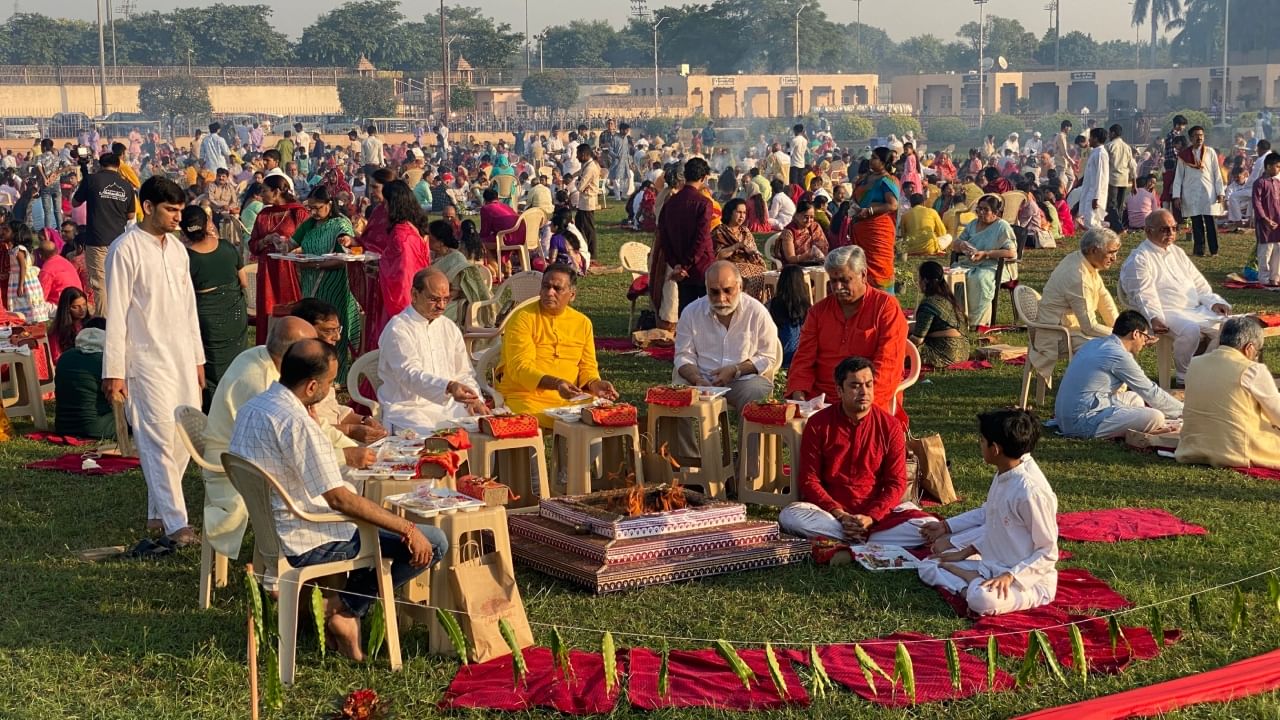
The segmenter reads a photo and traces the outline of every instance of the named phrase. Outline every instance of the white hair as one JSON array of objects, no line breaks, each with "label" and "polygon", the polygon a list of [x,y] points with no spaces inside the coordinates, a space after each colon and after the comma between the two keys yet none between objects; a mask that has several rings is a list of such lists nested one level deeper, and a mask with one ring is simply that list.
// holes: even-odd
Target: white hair
[{"label": "white hair", "polygon": [[1112,243],[1120,244],[1121,240],[1117,234],[1108,228],[1092,228],[1084,234],[1079,242],[1080,250],[1082,254],[1087,254],[1095,250],[1101,250],[1105,251],[1108,245]]},{"label": "white hair", "polygon": [[1219,340],[1221,345],[1232,347],[1241,351],[1247,345],[1252,344],[1260,351],[1263,345],[1264,337],[1261,324],[1254,317],[1239,317],[1229,319],[1223,323],[1220,331]]},{"label": "white hair", "polygon": [[867,270],[865,253],[862,248],[852,245],[847,245],[832,251],[827,255],[824,265],[825,270],[829,273],[837,269],[847,269],[857,274],[865,274]]}]

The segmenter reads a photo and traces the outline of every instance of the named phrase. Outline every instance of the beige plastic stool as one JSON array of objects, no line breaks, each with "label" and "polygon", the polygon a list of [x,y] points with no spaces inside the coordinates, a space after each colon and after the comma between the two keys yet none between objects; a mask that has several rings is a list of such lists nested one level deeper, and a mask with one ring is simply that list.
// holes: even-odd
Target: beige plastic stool
[{"label": "beige plastic stool", "polygon": [[629,440],[632,448],[632,461],[637,485],[644,482],[638,427],[634,425],[625,427],[607,427],[595,426],[580,422],[569,423],[556,419],[553,428],[553,455],[551,463],[553,477],[559,477],[560,449],[561,444],[567,457],[565,465],[567,482],[565,493],[572,495],[586,494],[593,491],[593,474],[590,461],[591,447],[596,442],[602,442],[602,468],[604,477],[625,466],[625,447],[621,441]]},{"label": "beige plastic stool", "polygon": [[804,272],[806,280],[811,285],[811,293],[812,303],[816,304],[827,296],[828,276],[824,267],[819,266],[817,267],[807,267]]},{"label": "beige plastic stool", "polygon": [[[796,417],[784,425],[767,425],[743,420],[741,429],[737,495],[738,502],[781,507],[799,500],[798,485],[801,439],[806,422],[805,418]],[[757,473],[749,474],[748,440],[753,437],[759,438]],[[784,474],[784,457],[781,450],[784,443],[791,453],[791,471],[789,475]]]},{"label": "beige plastic stool", "polygon": [[[486,478],[495,477],[509,487],[520,499],[512,503],[511,507],[528,507],[537,506],[542,498],[549,497],[549,483],[543,435],[540,430],[535,437],[500,439],[481,433],[470,433],[472,448],[467,452],[472,473]],[[533,475],[536,471],[538,480],[534,488]],[[533,453],[532,464],[529,454],[530,449]]]},{"label": "beige plastic stool", "polygon": [[0,366],[9,366],[11,374],[10,383],[16,387],[16,396],[11,404],[6,400],[5,412],[10,419],[22,416],[29,416],[38,430],[46,430],[48,426],[37,368],[34,356],[30,352],[0,351]]},{"label": "beige plastic stool", "polygon": [[[686,408],[649,404],[647,412],[647,433],[655,449],[671,442],[670,431],[659,435],[660,420],[667,418],[688,420],[696,425],[695,440],[697,451],[696,464],[685,465],[688,458],[678,458],[683,466],[677,471],[683,484],[701,486],[705,495],[717,498],[725,497],[725,485],[734,473],[727,401],[722,396],[709,398],[701,397]],[[678,431],[678,423],[665,423],[667,430]]]}]

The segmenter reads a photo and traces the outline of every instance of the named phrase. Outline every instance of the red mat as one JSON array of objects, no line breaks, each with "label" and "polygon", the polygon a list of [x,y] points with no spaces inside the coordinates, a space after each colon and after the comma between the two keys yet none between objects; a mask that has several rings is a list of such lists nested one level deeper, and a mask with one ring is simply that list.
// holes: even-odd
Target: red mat
[{"label": "red mat", "polygon": [[674,650],[669,653],[668,692],[666,696],[658,695],[658,678],[661,655],[647,648],[633,648],[629,650],[630,671],[628,693],[632,706],[647,710],[666,708],[701,707],[738,711],[774,709],[795,705],[807,706],[810,701],[804,686],[788,659],[792,653],[778,652],[779,663],[789,691],[788,699],[780,698],[773,685],[764,651],[760,649],[738,650],[739,655],[755,674],[758,682],[753,682],[750,690],[744,690],[742,683],[715,650]]},{"label": "red mat", "polygon": [[[1013,657],[1023,657],[1027,650],[1031,631],[1039,629],[1044,631],[1060,663],[1069,667],[1074,663],[1068,623],[1077,623],[1083,639],[1086,657],[1091,671],[1112,674],[1121,673],[1132,661],[1154,658],[1160,651],[1149,629],[1142,627],[1122,627],[1124,637],[1117,640],[1116,649],[1112,650],[1107,620],[1067,613],[1053,606],[996,616],[984,616],[977,621],[971,629],[955,632],[952,636],[961,648],[985,648],[990,635],[995,635],[1000,654]],[[1181,631],[1174,629],[1164,631],[1166,645],[1171,645],[1181,637]]]},{"label": "red mat", "polygon": [[93,445],[99,442],[99,440],[87,438],[83,438],[67,435],[60,435],[48,432],[38,431],[25,434],[22,436],[26,439],[38,442],[46,442],[51,444],[77,447],[78,446]]},{"label": "red mat", "polygon": [[1248,468],[1231,468],[1236,472],[1256,478],[1270,480],[1276,480],[1280,481],[1280,470],[1276,470],[1259,467],[1252,467]]},{"label": "red mat", "polygon": [[[1131,607],[1132,603],[1114,590],[1108,584],[1082,568],[1059,568],[1057,590],[1054,601],[1046,607],[1056,609],[1064,613],[1070,611],[1113,611]],[[941,588],[934,588],[944,600],[961,616],[973,617],[963,597]]]},{"label": "red mat", "polygon": [[[991,362],[986,360],[981,360],[977,361],[971,360],[967,360],[947,366],[942,370],[953,372],[974,371],[991,369],[993,366]],[[922,373],[932,372],[936,369],[929,365],[922,365],[921,369]]]},{"label": "red mat", "polygon": [[[494,710],[517,711],[545,707],[573,715],[604,714],[612,711],[620,694],[620,687],[615,685],[612,693],[605,692],[602,655],[574,650],[570,652],[570,664],[574,671],[573,677],[567,681],[555,667],[549,648],[533,647],[525,650],[524,655],[528,668],[525,684],[515,687],[511,656],[507,655],[484,663],[461,666],[439,704],[442,709],[475,708]],[[621,656],[618,663],[620,679],[625,667]]]},{"label": "red mat", "polygon": [[1211,702],[1225,702],[1280,689],[1280,649],[1262,655],[1237,662],[1218,669],[1116,694],[1059,707],[1043,710],[1022,716],[1017,720],[1114,720],[1161,715],[1189,705]]},{"label": "red mat", "polygon": [[674,362],[674,346],[652,346],[644,349],[644,353],[656,360],[667,362]]},{"label": "red mat", "polygon": [[620,352],[633,351],[637,349],[634,343],[629,338],[595,338],[595,346],[597,350],[609,352]]},{"label": "red mat", "polygon": [[24,466],[28,469],[56,471],[68,473],[95,476],[103,476],[116,474],[139,468],[140,464],[138,458],[109,455],[92,458],[99,468],[83,469],[84,458],[81,453],[69,453],[59,457],[30,463]]},{"label": "red mat", "polygon": [[1014,325],[992,325],[988,326],[980,325],[976,327],[977,332],[981,335],[996,333],[1009,330],[1017,330],[1022,329],[1018,326]]},{"label": "red mat", "polygon": [[1257,316],[1258,320],[1266,327],[1271,328],[1280,327],[1280,313],[1259,313]]},{"label": "red mat", "polygon": [[1024,355],[1010,358],[1002,361],[1003,364],[1013,366],[1025,366],[1027,357]]},{"label": "red mat", "polygon": [[1222,287],[1229,289],[1255,289],[1260,290],[1264,289],[1263,285],[1258,282],[1244,282],[1233,280],[1227,280],[1222,283]]},{"label": "red mat", "polygon": [[1069,513],[1060,513],[1057,518],[1060,539],[1073,541],[1111,543],[1127,540],[1141,540],[1186,535],[1206,535],[1208,530],[1198,525],[1188,523],[1163,510],[1139,508],[1115,508]]},{"label": "red mat", "polygon": [[[943,641],[924,634],[898,633],[867,642],[862,647],[881,668],[893,675],[897,641],[937,640],[933,642],[910,642],[905,646],[911,655],[916,684],[917,703],[933,702],[966,698],[988,689],[986,681],[986,662],[967,653],[959,652],[961,687],[958,691],[952,684]],[[830,678],[868,701],[891,707],[903,707],[912,705],[910,696],[898,682],[892,687],[882,678],[876,678],[876,694],[867,683],[858,663],[853,644],[819,646],[819,654]],[[998,669],[993,690],[1001,691],[1013,688],[1013,677]]]}]

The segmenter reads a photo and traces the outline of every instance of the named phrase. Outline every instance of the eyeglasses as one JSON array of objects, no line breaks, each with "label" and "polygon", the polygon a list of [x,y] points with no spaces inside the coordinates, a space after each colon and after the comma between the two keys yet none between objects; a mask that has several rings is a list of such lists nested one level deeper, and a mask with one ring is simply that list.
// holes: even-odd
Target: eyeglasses
[{"label": "eyeglasses", "polygon": [[332,328],[316,328],[318,336],[319,335],[326,338],[335,338],[340,337],[343,331],[343,327],[340,325]]},{"label": "eyeglasses", "polygon": [[1163,234],[1172,234],[1176,233],[1178,229],[1176,225],[1170,226],[1160,226],[1154,229]]}]

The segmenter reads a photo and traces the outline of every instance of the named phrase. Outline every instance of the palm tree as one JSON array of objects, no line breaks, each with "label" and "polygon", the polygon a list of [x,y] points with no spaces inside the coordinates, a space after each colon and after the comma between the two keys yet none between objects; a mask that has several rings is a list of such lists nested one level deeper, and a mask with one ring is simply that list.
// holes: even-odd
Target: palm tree
[{"label": "palm tree", "polygon": [[1179,17],[1182,11],[1182,0],[1135,0],[1133,7],[1132,25],[1138,26],[1145,22],[1150,22],[1151,30],[1151,68],[1156,66],[1159,27],[1172,21]]}]

